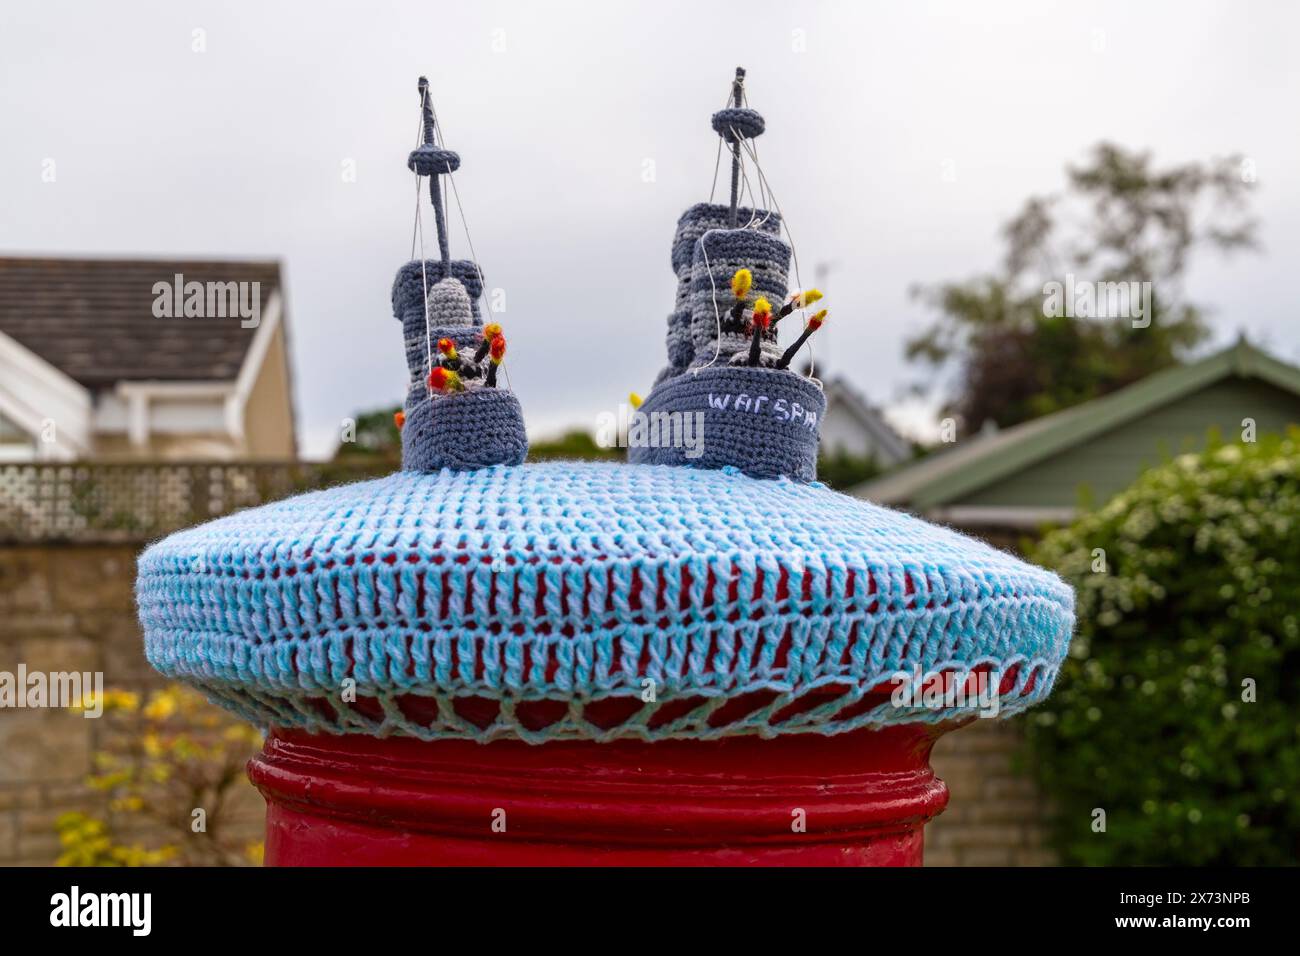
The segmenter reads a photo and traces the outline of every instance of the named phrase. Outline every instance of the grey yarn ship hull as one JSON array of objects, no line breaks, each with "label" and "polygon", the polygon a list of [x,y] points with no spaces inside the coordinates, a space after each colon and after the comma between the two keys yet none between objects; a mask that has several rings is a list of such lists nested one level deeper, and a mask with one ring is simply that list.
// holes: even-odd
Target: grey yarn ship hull
[{"label": "grey yarn ship hull", "polygon": [[[671,250],[671,264],[678,281],[674,310],[669,317],[666,340],[668,364],[658,377],[656,383],[675,377],[689,367],[695,355],[695,345],[692,339],[690,299],[694,252],[700,237],[710,230],[728,229],[729,207],[725,205],[701,203],[688,208],[678,220]],[[754,223],[751,231],[778,237],[782,224],[779,214],[760,209],[740,208],[738,212],[739,221]],[[721,294],[728,295],[730,275]]]},{"label": "grey yarn ship hull", "polygon": [[470,470],[497,465],[520,465],[526,457],[528,445],[521,406],[513,393],[505,389],[478,387],[463,392],[434,396],[419,403],[408,413],[402,429],[402,468],[407,471]]},{"label": "grey yarn ship hull", "polygon": [[662,432],[654,416],[680,412],[684,415],[702,415],[702,434],[698,447],[629,447],[629,461],[635,464],[666,464],[715,469],[730,466],[756,478],[788,477],[801,482],[815,480],[819,431],[826,406],[825,394],[814,381],[784,370],[750,367],[720,366],[691,371],[660,384],[640,409],[650,430]]}]

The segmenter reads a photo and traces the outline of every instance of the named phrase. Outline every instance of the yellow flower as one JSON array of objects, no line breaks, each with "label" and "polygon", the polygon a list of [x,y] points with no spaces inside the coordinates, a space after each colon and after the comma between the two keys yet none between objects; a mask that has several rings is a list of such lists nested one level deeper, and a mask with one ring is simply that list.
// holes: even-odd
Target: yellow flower
[{"label": "yellow flower", "polygon": [[134,712],[139,706],[139,697],[136,693],[109,689],[100,694],[89,692],[83,695],[82,699],[75,709],[79,710],[95,710],[98,704],[105,712],[119,711]]},{"label": "yellow flower", "polygon": [[145,717],[151,720],[164,720],[176,712],[179,703],[175,692],[170,690],[163,690],[155,693],[143,712]]}]

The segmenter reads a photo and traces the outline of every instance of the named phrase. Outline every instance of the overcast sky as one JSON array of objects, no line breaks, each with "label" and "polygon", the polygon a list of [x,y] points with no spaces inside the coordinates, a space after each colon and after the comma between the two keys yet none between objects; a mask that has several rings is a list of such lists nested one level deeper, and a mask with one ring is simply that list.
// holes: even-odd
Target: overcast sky
[{"label": "overcast sky", "polygon": [[[0,252],[277,258],[285,264],[300,441],[309,455],[331,451],[344,416],[401,400],[405,375],[399,326],[388,307],[392,275],[410,254],[415,184],[404,163],[418,127],[417,75],[427,73],[449,145],[463,156],[456,182],[488,286],[505,290],[510,377],[535,437],[594,424],[598,414],[648,386],[664,361],[663,334],[675,287],[668,256],[675,221],[685,206],[708,198],[717,145],[708,116],[722,104],[735,65],[748,67],[748,101],[768,119],[759,155],[790,225],[807,284],[813,263],[833,264],[824,285],[832,315],[819,351],[829,370],[847,376],[904,429],[924,433],[930,406],[903,398],[921,372],[902,363],[902,341],[928,318],[907,292],[914,283],[974,276],[997,262],[997,230],[1027,196],[1061,187],[1064,167],[1101,138],[1152,151],[1161,163],[1203,160],[1240,151],[1256,163],[1263,256],[1194,261],[1189,293],[1210,305],[1219,343],[1243,330],[1284,358],[1300,362],[1300,305],[1294,284],[1300,259],[1300,5],[1281,3],[919,3],[669,2],[210,2],[106,3],[6,0],[0,13]],[[41,182],[44,160],[56,160],[57,181]],[[451,251],[469,256],[457,221]]]}]

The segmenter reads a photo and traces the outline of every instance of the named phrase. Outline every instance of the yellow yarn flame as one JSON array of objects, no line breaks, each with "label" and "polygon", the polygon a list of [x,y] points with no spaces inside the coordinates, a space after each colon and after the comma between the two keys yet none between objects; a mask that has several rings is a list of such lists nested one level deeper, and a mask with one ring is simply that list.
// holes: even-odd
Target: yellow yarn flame
[{"label": "yellow yarn flame", "polygon": [[734,296],[738,299],[743,299],[748,293],[752,285],[752,274],[749,269],[742,268],[735,273],[731,282],[731,286]]}]

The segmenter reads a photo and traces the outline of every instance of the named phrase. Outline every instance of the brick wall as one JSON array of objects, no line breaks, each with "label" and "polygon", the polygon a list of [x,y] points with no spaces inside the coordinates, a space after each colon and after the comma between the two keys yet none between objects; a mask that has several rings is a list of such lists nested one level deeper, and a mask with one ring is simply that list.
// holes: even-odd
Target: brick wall
[{"label": "brick wall", "polygon": [[1032,780],[1014,770],[1013,759],[1020,745],[1019,724],[1023,716],[1010,719],[979,719],[940,738],[932,754],[932,767],[950,789],[950,801],[947,810],[927,826],[925,840],[925,863],[934,866],[982,865],[995,866],[1019,865],[1032,866],[1056,865],[1058,858],[1047,846],[1046,803]]},{"label": "brick wall", "polygon": [[[146,664],[134,607],[135,546],[0,546],[0,671],[15,672],[20,661],[31,671],[103,671],[106,688],[145,691],[163,682]],[[61,852],[53,823],[61,813],[78,810],[108,817],[102,796],[84,783],[92,768],[92,754],[99,746],[103,721],[60,710],[1,710],[0,715],[0,865],[49,865]],[[251,842],[260,839],[264,809],[260,796],[250,785],[242,787],[226,820],[230,832]],[[162,843],[162,835],[135,831],[130,839]]]}]

